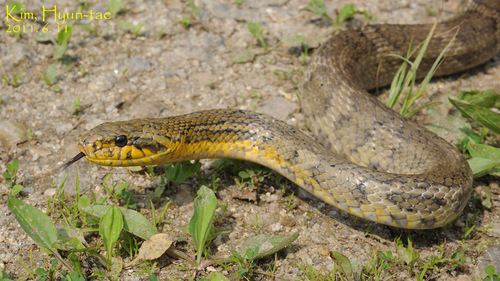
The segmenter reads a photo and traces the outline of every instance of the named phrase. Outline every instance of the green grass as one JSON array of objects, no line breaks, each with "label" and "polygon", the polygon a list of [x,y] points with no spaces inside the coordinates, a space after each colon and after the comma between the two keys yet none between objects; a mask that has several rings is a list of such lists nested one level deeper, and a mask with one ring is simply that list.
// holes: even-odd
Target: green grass
[{"label": "green grass", "polygon": [[58,60],[63,58],[64,55],[67,49],[73,32],[73,28],[72,25],[66,25],[60,29],[58,33],[55,41],[56,45],[53,51],[53,57]]},{"label": "green grass", "polygon": [[238,7],[241,7],[245,1],[246,0],[233,0],[234,4]]},{"label": "green grass", "polygon": [[362,264],[355,260],[339,252],[331,252],[331,256],[334,264],[332,271],[317,269],[312,266],[307,264],[303,264],[299,266],[302,272],[307,279],[312,281],[335,280],[392,280],[398,276],[401,278],[406,275],[400,273],[404,273],[409,277],[417,281],[429,280],[430,276],[435,276],[437,273],[445,271],[449,273],[460,274],[466,266],[466,257],[472,250],[468,248],[464,241],[455,250],[447,248],[444,244],[436,246],[431,255],[422,256],[419,251],[413,247],[412,240],[408,238],[404,244],[401,239],[397,238],[394,242],[395,246],[394,250],[375,250],[369,260]]},{"label": "green grass", "polygon": [[255,39],[258,43],[260,47],[264,48],[268,48],[269,46],[267,42],[264,37],[265,30],[263,28],[261,23],[257,22],[251,22],[247,23],[247,29],[249,32]]},{"label": "green grass", "polygon": [[[195,259],[174,246],[176,238],[168,236],[168,232],[158,234],[156,226],[162,224],[170,204],[168,203],[158,210],[152,209],[152,219],[148,219],[137,210],[136,199],[130,191],[130,184],[125,181],[112,181],[112,175],[108,174],[102,179],[100,196],[93,194],[81,194],[78,176],[75,181],[76,194],[70,200],[65,191],[66,180],[62,181],[48,201],[47,214],[18,198],[19,192],[12,192],[8,200],[9,209],[25,232],[38,246],[55,259],[49,268],[41,267],[32,272],[25,273],[35,278],[42,278],[66,280],[81,280],[85,277],[115,280],[127,265],[145,269],[140,271],[154,279],[157,271],[154,261],[165,254],[183,260],[188,270],[195,270],[197,265],[204,261],[232,270],[232,274],[240,279],[259,274],[268,274],[257,270],[255,261],[272,255],[291,244],[298,236],[278,236],[260,235],[250,238],[239,248],[233,250],[231,256],[220,259],[213,259],[210,250],[213,239],[218,235],[224,235],[225,231],[215,227],[216,220],[227,215],[227,205],[218,203],[213,190],[217,189],[220,180],[217,176],[205,185],[200,187],[194,203],[194,211],[187,228],[193,242],[191,247],[196,254]],[[187,161],[148,170],[151,176],[158,177],[162,186],[182,184],[200,172],[200,163]],[[235,176],[240,178],[242,184],[257,185],[265,178],[263,169],[255,165],[253,170],[248,167],[235,170]],[[18,185],[19,161],[9,162],[3,176],[11,187]],[[82,268],[82,260],[89,256],[99,264],[85,274]],[[209,275],[206,280],[217,280],[221,276]],[[133,258],[132,262],[127,264],[123,261],[127,258]],[[221,164],[222,169],[229,169],[229,165]],[[271,247],[262,247],[270,241]],[[162,190],[156,195],[161,196]]]},{"label": "green grass", "polygon": [[114,17],[123,10],[123,4],[122,0],[110,0],[108,4],[108,11],[111,12],[112,16]]},{"label": "green grass", "polygon": [[55,64],[50,64],[46,69],[43,74],[43,79],[48,86],[52,86],[53,85],[57,82],[57,74],[58,76],[57,65]]},{"label": "green grass", "polygon": [[143,30],[144,24],[140,23],[135,23],[128,21],[120,21],[119,23],[120,29],[121,27],[124,31],[128,32],[134,36],[137,37],[141,34],[142,30]]},{"label": "green grass", "polygon": [[347,22],[352,19],[358,14],[363,16],[367,21],[371,18],[370,14],[366,11],[362,10],[358,8],[353,4],[346,4],[341,7],[337,12],[335,17],[330,16],[327,10],[324,0],[310,0],[307,6],[306,5],[306,10],[321,18],[322,18],[329,22],[334,26],[338,28],[343,26]]},{"label": "green grass", "polygon": [[189,10],[189,14],[182,16],[182,17],[180,21],[181,24],[186,30],[192,27],[194,23],[198,21],[200,11],[200,7],[197,6],[193,0],[188,0],[187,3],[187,9]]},{"label": "green grass", "polygon": [[23,78],[22,74],[16,73],[14,74],[4,74],[2,77],[2,84],[4,85],[8,85],[14,88],[15,88],[19,87],[22,83],[23,82]]},{"label": "green grass", "polygon": [[[421,110],[434,104],[432,103],[427,103],[419,106],[415,106],[416,102],[423,97],[431,80],[437,69],[442,63],[446,53],[454,40],[454,37],[440,53],[433,64],[420,83],[417,86],[417,78],[420,65],[427,51],[430,41],[434,34],[437,24],[434,24],[428,34],[425,40],[417,48],[413,50],[410,48],[405,58],[397,55],[390,55],[401,58],[402,62],[393,79],[389,91],[389,95],[386,104],[389,108],[393,108],[399,101],[401,105],[400,114],[405,117],[410,117],[421,111]],[[413,61],[410,60],[414,55],[415,57]]]},{"label": "green grass", "polygon": [[[491,109],[500,109],[500,93],[491,90],[481,91],[462,91],[457,98],[450,98],[449,100],[453,106],[465,116],[473,120],[473,125],[480,128],[475,130],[465,127],[461,129],[463,137],[459,142],[459,147],[464,153],[473,172],[475,178],[487,175],[500,176],[500,149],[482,142],[488,134],[494,136],[500,134],[500,114]],[[425,95],[429,84],[436,71],[443,61],[450,46],[454,40],[454,36],[442,50],[420,83],[417,78],[420,65],[426,53],[431,39],[435,32],[436,24],[434,24],[425,40],[414,49],[410,49],[405,57],[395,56],[401,58],[402,62],[393,79],[389,91],[389,96],[385,104],[390,108],[394,108],[399,102],[400,108],[399,112],[402,116],[410,118],[424,109],[437,104],[432,102],[417,105],[418,101]]]}]

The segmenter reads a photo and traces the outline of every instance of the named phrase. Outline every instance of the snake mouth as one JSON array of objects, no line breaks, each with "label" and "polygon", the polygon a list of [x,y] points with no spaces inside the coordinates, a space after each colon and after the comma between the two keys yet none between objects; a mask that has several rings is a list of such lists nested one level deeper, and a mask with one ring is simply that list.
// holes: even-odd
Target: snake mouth
[{"label": "snake mouth", "polygon": [[[142,148],[131,145],[120,147],[116,146],[95,148],[95,146],[89,145],[80,145],[79,147],[81,152],[78,155],[79,158],[74,161],[76,161],[84,156],[91,162],[103,166],[140,166],[155,165],[163,162],[166,155],[172,151],[165,149],[155,150],[151,148],[142,147]],[[83,154],[83,156],[79,155]]]}]

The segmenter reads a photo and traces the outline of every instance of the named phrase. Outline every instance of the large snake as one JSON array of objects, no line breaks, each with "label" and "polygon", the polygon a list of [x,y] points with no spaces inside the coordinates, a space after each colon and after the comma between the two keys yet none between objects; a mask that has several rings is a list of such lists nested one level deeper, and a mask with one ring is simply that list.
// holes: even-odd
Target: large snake
[{"label": "large snake", "polygon": [[[441,227],[454,220],[462,211],[472,193],[472,175],[468,164],[454,147],[442,139],[389,109],[366,91],[389,83],[401,61],[387,54],[405,54],[411,42],[423,42],[432,26],[428,24],[408,25],[378,24],[366,26],[358,30],[347,30],[335,34],[318,49],[311,62],[300,91],[302,109],[314,138],[282,121],[254,112],[229,109],[208,110],[177,116],[104,123],[83,134],[79,144],[80,152],[68,165],[83,157],[96,164],[110,166],[135,166],[156,165],[190,159],[217,158],[234,158],[258,163],[276,171],[321,200],[353,215],[379,223],[407,229],[427,229]],[[470,4],[465,12],[449,20],[438,24],[419,71],[425,73],[445,46],[455,36],[445,60],[435,75],[445,75],[462,71],[481,64],[495,56],[500,51],[500,0],[477,0]]]}]

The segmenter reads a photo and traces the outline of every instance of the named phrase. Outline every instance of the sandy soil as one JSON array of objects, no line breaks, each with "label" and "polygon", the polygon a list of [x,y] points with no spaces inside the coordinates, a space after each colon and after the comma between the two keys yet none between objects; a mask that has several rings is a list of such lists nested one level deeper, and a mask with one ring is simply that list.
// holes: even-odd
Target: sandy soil
[{"label": "sandy soil", "polygon": [[[1,3],[0,62],[0,122],[19,129],[20,144],[1,148],[0,172],[4,172],[4,163],[17,158],[21,164],[19,179],[25,188],[24,201],[46,210],[48,198],[63,175],[54,170],[77,152],[76,142],[80,133],[103,122],[145,117],[169,116],[209,108],[237,108],[255,110],[269,114],[303,128],[297,96],[301,76],[306,66],[293,51],[299,35],[313,47],[324,41],[334,28],[317,22],[317,17],[305,10],[306,0],[243,1],[241,7],[229,0],[206,0],[194,1],[199,10],[191,28],[185,29],[179,21],[192,13],[187,2],[175,0],[159,1],[124,1],[124,12],[109,20],[87,20],[75,25],[69,47],[62,62],[53,58],[54,43],[41,42],[41,32],[24,32],[19,37],[7,32],[9,25],[3,13],[5,3]],[[446,251],[450,252],[462,243],[464,221],[480,208],[474,200],[456,223],[444,229],[422,232],[403,232],[353,218],[312,198],[289,184],[285,192],[280,186],[266,187],[259,191],[260,200],[256,202],[235,199],[232,195],[240,190],[228,175],[222,182],[217,196],[227,205],[227,213],[221,224],[232,228],[224,239],[216,239],[215,256],[223,256],[246,238],[259,233],[281,234],[300,233],[299,239],[284,253],[260,265],[265,271],[268,265],[274,266],[275,280],[292,280],[306,278],[298,266],[310,263],[315,269],[331,270],[333,265],[328,251],[337,251],[362,263],[367,262],[376,250],[394,250],[394,239],[398,236],[411,236],[422,257],[437,253],[439,245],[444,243]],[[491,211],[479,211],[477,231],[465,242],[471,250],[466,267],[462,272],[436,271],[432,277],[439,280],[453,280],[478,275],[487,258],[496,260],[499,269],[500,189],[493,180],[483,180],[475,185],[491,187],[493,194],[493,207]],[[41,252],[30,238],[26,236],[6,206],[8,189],[0,177],[0,269],[26,278],[26,268],[49,265],[50,256]],[[326,1],[330,15],[345,3],[353,3],[372,14],[371,22],[411,23],[432,21],[439,10],[445,18],[463,9],[462,1],[448,1],[443,5],[428,1],[379,1]],[[142,173],[132,173],[122,168],[115,169],[99,167],[81,161],[70,170],[66,192],[74,193],[73,179],[78,172],[84,192],[98,189],[105,174],[112,173],[114,181],[127,180],[139,195],[147,194],[159,181]],[[435,98],[447,97],[466,89],[500,89],[500,66],[497,60],[469,73],[439,80],[431,85],[429,95]],[[190,240],[184,229],[192,213],[192,203],[199,181],[195,179],[186,184],[170,187],[163,202],[172,201],[163,230]],[[168,260],[160,262],[159,279],[166,280],[173,278],[186,279],[193,275],[181,262]],[[265,30],[265,37],[272,48],[266,53],[247,30],[247,21],[261,22]],[[47,6],[56,5],[58,10],[76,11],[78,7],[74,0],[45,1]],[[56,84],[49,87],[43,78],[44,71],[54,62],[58,71]],[[233,61],[246,50],[259,54],[252,62],[238,64]],[[129,280],[142,280],[137,270],[124,271],[122,278]],[[25,1],[28,10],[40,13],[41,7],[38,1]],[[403,280],[412,279],[408,272],[394,272],[391,279]],[[137,34],[126,30],[127,23],[143,25]],[[215,172],[206,164],[200,177],[210,177]],[[74,101],[79,98],[82,113],[74,114]],[[106,5],[94,4],[93,11],[105,11]],[[53,39],[57,26],[52,23],[49,27]],[[40,24],[28,21],[24,24],[41,28]],[[296,196],[290,208],[289,201],[293,192]],[[257,279],[273,279],[265,275],[257,275]],[[428,118],[420,116],[419,120],[425,123]]]}]

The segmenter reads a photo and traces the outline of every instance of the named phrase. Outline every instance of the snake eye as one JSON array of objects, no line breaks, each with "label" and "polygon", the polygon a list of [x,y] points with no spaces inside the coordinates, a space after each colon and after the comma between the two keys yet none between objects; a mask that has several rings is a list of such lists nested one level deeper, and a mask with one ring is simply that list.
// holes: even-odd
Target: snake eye
[{"label": "snake eye", "polygon": [[115,137],[115,143],[118,147],[122,147],[126,145],[127,143],[127,137],[124,135],[119,135]]}]

